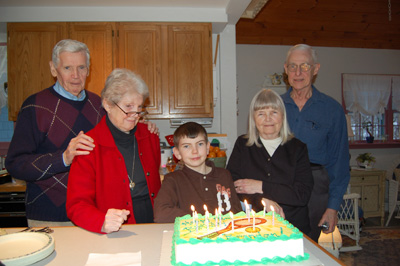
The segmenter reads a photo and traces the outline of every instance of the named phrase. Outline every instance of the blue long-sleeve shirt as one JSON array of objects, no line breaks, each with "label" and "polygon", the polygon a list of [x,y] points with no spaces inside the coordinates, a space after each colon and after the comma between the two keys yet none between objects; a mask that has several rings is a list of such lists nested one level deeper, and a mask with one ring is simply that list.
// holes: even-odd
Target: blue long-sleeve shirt
[{"label": "blue long-sleeve shirt", "polygon": [[290,95],[292,88],[289,89],[285,94],[281,95],[286,107],[288,122],[292,131],[298,139],[307,144],[310,162],[322,165],[327,169],[330,180],[328,208],[339,210],[342,200],[350,179],[349,162],[349,151],[346,120],[342,106],[334,99],[320,92],[313,86],[312,89],[312,97],[306,103],[301,112]]}]

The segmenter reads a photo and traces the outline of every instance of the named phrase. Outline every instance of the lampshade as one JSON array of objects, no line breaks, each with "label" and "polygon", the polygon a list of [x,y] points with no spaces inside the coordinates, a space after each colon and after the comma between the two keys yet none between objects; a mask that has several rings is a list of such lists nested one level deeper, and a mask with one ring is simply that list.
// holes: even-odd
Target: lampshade
[{"label": "lampshade", "polygon": [[354,133],[351,126],[351,119],[350,115],[346,114],[345,116],[346,116],[347,127],[348,137],[354,137]]}]

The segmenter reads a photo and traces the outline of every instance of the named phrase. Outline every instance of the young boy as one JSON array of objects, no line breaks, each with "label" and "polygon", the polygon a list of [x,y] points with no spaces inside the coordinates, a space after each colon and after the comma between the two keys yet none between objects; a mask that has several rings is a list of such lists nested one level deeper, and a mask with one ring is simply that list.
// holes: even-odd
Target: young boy
[{"label": "young boy", "polygon": [[189,122],[180,126],[174,133],[174,145],[173,152],[177,159],[183,161],[183,167],[165,176],[160,190],[154,203],[154,212],[155,222],[160,223],[165,223],[174,222],[176,217],[192,214],[191,204],[193,205],[196,211],[204,215],[205,213],[204,205],[206,205],[208,210],[211,214],[215,214],[215,208],[221,208],[222,215],[231,212],[236,213],[242,210],[240,202],[235,190],[232,178],[229,171],[223,168],[219,168],[215,167],[213,162],[207,160],[210,144],[208,141],[206,130],[199,124],[193,122]]}]

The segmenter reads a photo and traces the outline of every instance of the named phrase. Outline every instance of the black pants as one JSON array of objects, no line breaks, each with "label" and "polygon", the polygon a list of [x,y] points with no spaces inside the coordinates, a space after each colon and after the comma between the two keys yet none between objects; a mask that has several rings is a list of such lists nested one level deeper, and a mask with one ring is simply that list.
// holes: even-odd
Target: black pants
[{"label": "black pants", "polygon": [[154,221],[153,208],[149,195],[145,195],[145,196],[134,198],[132,198],[133,210],[136,223],[153,223]]},{"label": "black pants", "polygon": [[322,166],[312,166],[312,173],[314,181],[314,185],[310,200],[308,204],[309,212],[309,218],[310,220],[311,232],[307,235],[317,243],[321,232],[321,229],[317,226],[326,210],[328,202],[329,196],[329,186],[330,182],[327,170]]}]

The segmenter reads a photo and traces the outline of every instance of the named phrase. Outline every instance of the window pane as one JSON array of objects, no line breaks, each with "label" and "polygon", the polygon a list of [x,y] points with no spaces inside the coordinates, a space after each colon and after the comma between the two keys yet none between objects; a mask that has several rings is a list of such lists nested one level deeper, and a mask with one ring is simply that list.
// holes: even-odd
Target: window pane
[{"label": "window pane", "polygon": [[393,115],[393,140],[400,140],[400,124],[399,126],[400,118],[400,113],[398,112],[394,112]]},{"label": "window pane", "polygon": [[[365,141],[369,135],[368,131],[374,136],[374,140],[386,140],[385,117],[384,115],[371,116],[367,116],[360,114],[356,115],[349,112],[351,119],[351,124],[354,134],[354,141]],[[397,116],[398,120],[400,121],[400,116]]]}]

